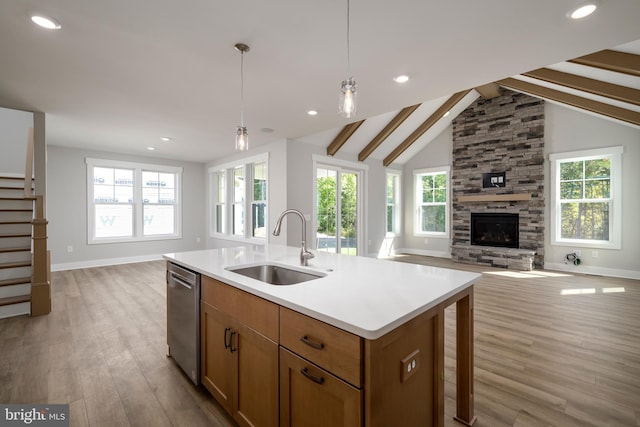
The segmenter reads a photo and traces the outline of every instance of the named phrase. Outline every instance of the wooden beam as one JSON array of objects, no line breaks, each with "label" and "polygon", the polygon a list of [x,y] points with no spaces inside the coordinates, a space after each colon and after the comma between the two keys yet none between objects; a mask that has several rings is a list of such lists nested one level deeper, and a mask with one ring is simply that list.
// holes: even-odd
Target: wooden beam
[{"label": "wooden beam", "polygon": [[359,153],[358,158],[359,161],[363,161],[370,156],[387,137],[389,137],[406,119],[422,104],[417,104],[412,106],[406,107],[401,110],[384,128],[381,132],[376,135],[363,150]]},{"label": "wooden beam", "polygon": [[473,88],[485,99],[491,99],[496,97],[501,96],[501,87],[497,83],[494,82]]},{"label": "wooden beam", "polygon": [[346,142],[351,136],[364,122],[364,120],[360,120],[362,121],[355,122],[345,126],[341,131],[334,139],[331,143],[327,148],[327,155],[334,156],[337,152]]},{"label": "wooden beam", "polygon": [[466,96],[471,90],[471,89],[454,94],[444,103],[413,132],[386,157],[383,162],[384,166],[388,166],[417,140],[421,136],[428,130],[452,108]]},{"label": "wooden beam", "polygon": [[574,89],[602,96],[624,102],[640,106],[640,90],[572,74],[546,68],[542,68],[522,74],[529,77],[541,80]]},{"label": "wooden beam", "polygon": [[630,110],[570,94],[512,78],[507,78],[497,82],[502,86],[516,91],[530,94],[537,97],[547,99],[599,114],[619,120],[638,126],[640,126],[640,113]]},{"label": "wooden beam", "polygon": [[570,60],[568,62],[599,68],[611,71],[629,74],[635,76],[640,76],[640,55],[610,50],[605,50]]}]

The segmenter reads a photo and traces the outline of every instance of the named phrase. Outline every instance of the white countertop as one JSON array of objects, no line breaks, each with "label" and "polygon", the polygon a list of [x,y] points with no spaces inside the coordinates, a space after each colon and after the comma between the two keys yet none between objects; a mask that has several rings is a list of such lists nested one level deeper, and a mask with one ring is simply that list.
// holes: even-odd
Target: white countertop
[{"label": "white countertop", "polygon": [[[300,267],[299,259],[300,249],[278,245],[215,249],[165,254],[164,258],[245,291],[368,339],[376,339],[436,305],[458,292],[472,285],[482,275],[475,273],[371,258],[340,255],[314,251],[316,258],[309,260],[309,267]],[[269,263],[285,265],[295,269],[327,273],[326,277],[291,285],[281,286],[271,285],[224,269],[225,267]]]}]

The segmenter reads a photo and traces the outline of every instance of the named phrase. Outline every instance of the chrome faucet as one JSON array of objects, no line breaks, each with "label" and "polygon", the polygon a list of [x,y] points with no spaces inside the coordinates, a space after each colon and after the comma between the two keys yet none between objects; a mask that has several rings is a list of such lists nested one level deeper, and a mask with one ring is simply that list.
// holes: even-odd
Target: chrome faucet
[{"label": "chrome faucet", "polygon": [[281,213],[277,221],[274,229],[272,235],[277,236],[280,234],[282,221],[285,216],[290,213],[297,214],[300,218],[302,222],[302,244],[300,256],[300,264],[303,266],[308,266],[308,260],[313,258],[316,256],[306,248],[306,220],[303,215],[299,210],[293,209],[287,209]]}]

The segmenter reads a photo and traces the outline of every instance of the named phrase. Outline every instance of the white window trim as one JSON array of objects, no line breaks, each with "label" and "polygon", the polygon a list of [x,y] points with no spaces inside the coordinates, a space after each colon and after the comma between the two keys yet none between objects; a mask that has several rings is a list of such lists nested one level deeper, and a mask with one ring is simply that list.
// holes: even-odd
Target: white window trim
[{"label": "white window trim", "polygon": [[[440,167],[435,167],[419,169],[413,171],[413,177],[414,211],[413,219],[414,225],[414,236],[420,237],[443,238],[449,238],[450,236],[451,188],[450,166],[442,166]],[[445,204],[445,232],[425,232],[420,229],[420,212],[419,212],[421,203],[417,203],[422,198],[421,189],[417,184],[417,179],[418,175],[429,174],[438,174],[440,173],[445,173],[447,182],[446,193],[447,200]]]},{"label": "white window trim", "polygon": [[310,247],[317,247],[316,232],[318,226],[317,221],[317,190],[316,186],[317,180],[317,171],[318,167],[326,166],[330,168],[338,168],[357,173],[361,181],[361,187],[358,192],[358,215],[357,219],[361,231],[358,235],[357,246],[358,244],[358,256],[366,256],[367,252],[367,247],[364,242],[367,242],[367,214],[364,201],[364,194],[366,194],[368,186],[368,171],[369,167],[367,164],[359,163],[327,156],[312,154],[313,171],[312,192],[313,207],[312,212],[311,231],[311,243]]},{"label": "white window trim", "polygon": [[[182,239],[182,176],[183,168],[179,167],[113,160],[92,158],[85,158],[85,163],[87,167],[87,244],[96,244],[150,241]],[[134,170],[133,237],[117,237],[99,238],[95,237],[95,213],[93,171],[95,167],[130,169]],[[148,171],[171,173],[176,175],[175,191],[176,203],[176,210],[174,220],[175,233],[171,234],[147,236],[142,235],[143,230],[142,221],[142,189],[141,178],[143,170]]]},{"label": "white window trim", "polygon": [[[269,152],[264,153],[216,165],[212,165],[208,169],[210,188],[209,196],[211,200],[217,200],[217,181],[215,184],[213,178],[215,173],[224,172],[226,188],[226,198],[224,203],[225,207],[226,221],[224,225],[225,229],[223,233],[216,232],[215,221],[216,221],[215,214],[212,209],[213,203],[208,203],[209,219],[209,233],[210,237],[259,245],[264,245],[268,243],[268,238],[252,237],[251,209],[253,194],[253,184],[247,186],[246,183],[253,182],[253,171],[249,166],[256,163],[266,162],[267,171],[267,209],[265,221],[269,225],[269,202],[270,192],[271,170],[269,164]],[[232,231],[233,225],[232,208],[233,210],[233,193],[234,183],[233,170],[240,166],[244,167],[245,179],[245,196],[244,205],[245,213],[244,236],[234,235]]]},{"label": "white window trim", "polygon": [[385,178],[390,175],[397,177],[397,185],[394,203],[396,215],[395,219],[395,223],[393,226],[393,231],[387,231],[388,227],[387,220],[386,203],[387,197],[386,178],[385,181],[385,237],[393,237],[397,236],[401,234],[402,202],[402,170],[387,168],[386,171]]},{"label": "white window trim", "polygon": [[[619,146],[551,154],[549,155],[551,176],[551,194],[550,223],[551,229],[550,244],[557,246],[577,246],[590,248],[611,249],[621,249],[622,231],[622,156],[625,147]],[[560,202],[558,198],[560,191],[559,169],[558,165],[559,161],[569,159],[578,161],[597,159],[606,157],[610,158],[611,164],[610,188],[612,203],[611,208],[610,241],[592,241],[580,239],[565,239],[561,238]]]}]

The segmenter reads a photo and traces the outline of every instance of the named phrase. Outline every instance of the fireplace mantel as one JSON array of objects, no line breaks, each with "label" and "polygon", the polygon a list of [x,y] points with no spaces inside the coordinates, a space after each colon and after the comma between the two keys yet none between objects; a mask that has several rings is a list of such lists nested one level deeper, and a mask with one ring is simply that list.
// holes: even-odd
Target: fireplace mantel
[{"label": "fireplace mantel", "polygon": [[481,202],[504,201],[526,201],[531,200],[531,193],[518,193],[516,194],[496,194],[474,195],[461,195],[457,197],[458,202]]}]

